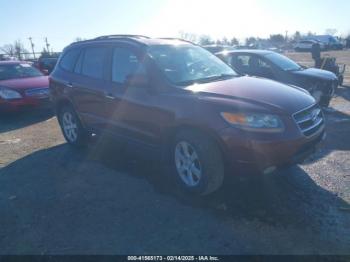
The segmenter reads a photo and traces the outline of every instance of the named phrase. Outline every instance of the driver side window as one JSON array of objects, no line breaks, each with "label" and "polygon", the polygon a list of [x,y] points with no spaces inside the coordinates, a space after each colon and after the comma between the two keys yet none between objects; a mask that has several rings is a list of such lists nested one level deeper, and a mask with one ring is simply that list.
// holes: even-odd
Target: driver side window
[{"label": "driver side window", "polygon": [[121,48],[117,47],[118,48],[114,48],[112,62],[112,81],[119,84],[123,84],[127,82],[133,75],[142,75],[146,76],[146,71],[144,67],[140,62],[135,54],[130,50],[125,48]]},{"label": "driver side window", "polygon": [[229,62],[230,65],[236,70],[241,73],[248,74],[249,72],[249,62],[250,56],[248,55],[239,55],[235,56],[232,56],[230,61]]},{"label": "driver side window", "polygon": [[251,68],[251,69],[254,74],[254,75],[267,78],[272,78],[273,76],[273,74],[271,66],[269,64],[259,57],[256,57],[252,56],[252,58],[256,60],[256,61],[251,64],[254,65],[254,68]]}]

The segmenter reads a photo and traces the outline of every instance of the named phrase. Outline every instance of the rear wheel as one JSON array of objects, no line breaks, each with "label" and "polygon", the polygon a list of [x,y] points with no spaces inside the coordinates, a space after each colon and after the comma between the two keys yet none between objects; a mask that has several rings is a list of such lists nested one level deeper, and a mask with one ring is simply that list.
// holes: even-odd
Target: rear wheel
[{"label": "rear wheel", "polygon": [[338,79],[339,85],[339,86],[343,86],[343,81],[344,79],[343,75],[340,75]]},{"label": "rear wheel", "polygon": [[182,188],[188,192],[203,195],[209,194],[220,188],[223,182],[224,176],[224,165],[221,153],[217,144],[209,137],[199,132],[188,130],[184,130],[177,134],[172,150],[174,171],[176,179]]},{"label": "rear wheel", "polygon": [[80,121],[77,115],[74,110],[71,106],[64,106],[59,110],[58,117],[59,123],[61,127],[62,132],[67,142],[72,145],[77,146],[82,146],[87,144],[89,136],[89,133],[85,130]]}]

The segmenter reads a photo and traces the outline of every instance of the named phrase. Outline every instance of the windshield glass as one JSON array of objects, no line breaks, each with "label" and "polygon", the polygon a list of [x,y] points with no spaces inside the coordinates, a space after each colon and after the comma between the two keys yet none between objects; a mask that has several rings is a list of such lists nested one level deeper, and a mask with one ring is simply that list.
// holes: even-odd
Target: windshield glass
[{"label": "windshield glass", "polygon": [[20,78],[43,76],[43,74],[38,70],[33,67],[29,64],[25,63],[21,64],[6,64],[0,65],[0,80],[4,80]]},{"label": "windshield glass", "polygon": [[179,85],[187,85],[195,83],[215,81],[234,77],[238,75],[227,65],[218,58],[206,50],[200,47],[191,45],[159,45],[155,46],[151,46],[148,51],[150,56],[154,59],[156,63],[165,74],[168,79],[173,83]]},{"label": "windshield glass", "polygon": [[282,55],[275,53],[270,53],[272,54],[268,54],[264,56],[271,61],[271,62],[285,71],[294,71],[302,69],[300,68],[302,67],[290,59]]}]

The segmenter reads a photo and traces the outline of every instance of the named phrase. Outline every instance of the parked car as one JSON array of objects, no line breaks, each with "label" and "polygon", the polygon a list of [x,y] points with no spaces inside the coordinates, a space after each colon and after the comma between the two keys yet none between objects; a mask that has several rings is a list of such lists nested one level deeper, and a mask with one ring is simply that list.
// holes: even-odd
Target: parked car
[{"label": "parked car", "polygon": [[309,40],[316,41],[322,44],[326,50],[342,50],[344,47],[344,45],[335,37],[331,35],[316,35],[308,37],[304,40]]},{"label": "parked car", "polygon": [[327,50],[326,49],[326,45],[323,43],[315,40],[311,40],[311,39],[309,40],[300,40],[300,41],[296,43],[294,47],[295,51],[300,52],[304,51],[309,52],[311,52],[313,44],[319,43],[321,51]]},{"label": "parked car", "polygon": [[40,57],[35,65],[40,71],[46,75],[49,75],[53,70],[58,60],[58,57]]},{"label": "parked car", "polygon": [[33,67],[30,63],[18,61],[0,61],[0,111],[15,111],[26,106],[35,106],[49,103],[49,84],[48,77],[43,75],[40,71]]},{"label": "parked car", "polygon": [[235,50],[235,47],[234,46],[222,45],[203,45],[205,46],[201,46],[210,52],[214,54],[220,52],[224,51]]},{"label": "parked car", "polygon": [[187,191],[203,195],[208,194],[221,187],[225,175],[244,175],[237,170],[252,169],[268,173],[282,166],[298,163],[310,154],[325,135],[325,121],[321,110],[312,97],[303,89],[289,86],[274,81],[238,75],[234,70],[209,52],[199,46],[184,41],[173,39],[155,39],[139,36],[116,35],[103,37],[74,43],[65,48],[63,53],[50,77],[50,92],[63,134],[68,143],[74,146],[86,145],[92,135],[109,134],[132,148],[143,149],[147,152],[155,152],[160,164],[162,160],[171,162],[173,178]]},{"label": "parked car", "polygon": [[271,51],[263,50],[238,50],[217,54],[217,55],[239,73],[254,76],[267,78],[281,82],[290,85],[294,85],[306,89],[316,100],[321,106],[327,107],[338,85],[338,78],[334,73],[316,68],[304,68],[285,56]]}]

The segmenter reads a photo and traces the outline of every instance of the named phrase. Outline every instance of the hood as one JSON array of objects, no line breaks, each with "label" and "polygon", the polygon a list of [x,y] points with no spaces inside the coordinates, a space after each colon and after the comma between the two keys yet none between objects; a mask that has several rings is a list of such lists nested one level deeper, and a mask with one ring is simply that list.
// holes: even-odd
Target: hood
[{"label": "hood", "polygon": [[328,71],[315,68],[308,68],[308,69],[297,71],[292,71],[291,73],[298,76],[310,77],[311,78],[316,78],[324,80],[337,80],[337,78],[335,74],[331,72]]},{"label": "hood", "polygon": [[250,77],[244,76],[222,81],[213,82],[204,84],[194,85],[187,88],[192,91],[203,97],[214,98],[222,98],[250,103],[255,105],[260,106],[272,111],[277,111],[283,113],[292,114],[315,103],[315,100],[308,94],[304,90],[290,86],[271,80],[260,78]]},{"label": "hood", "polygon": [[48,87],[49,85],[49,83],[48,76],[37,76],[39,77],[21,78],[6,80],[4,80],[0,81],[0,86],[11,88],[17,90],[21,90],[29,88],[38,87]]}]

